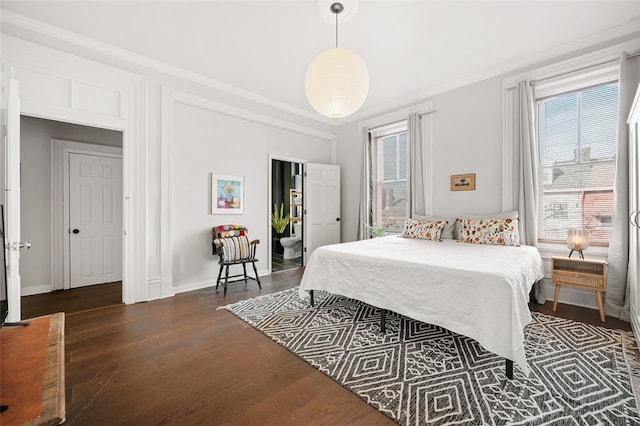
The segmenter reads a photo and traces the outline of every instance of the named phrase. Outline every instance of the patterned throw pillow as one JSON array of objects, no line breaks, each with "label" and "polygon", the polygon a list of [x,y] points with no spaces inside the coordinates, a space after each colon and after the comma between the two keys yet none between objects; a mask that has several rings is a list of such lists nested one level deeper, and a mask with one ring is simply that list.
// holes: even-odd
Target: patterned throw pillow
[{"label": "patterned throw pillow", "polygon": [[222,247],[224,260],[230,262],[246,259],[250,257],[250,244],[247,235],[240,235],[242,236],[227,237],[223,239],[223,245]]},{"label": "patterned throw pillow", "polygon": [[435,221],[421,221],[407,218],[405,222],[402,237],[409,238],[425,239],[428,240],[441,241],[441,235],[444,228],[448,221],[439,220]]},{"label": "patterned throw pillow", "polygon": [[245,229],[239,225],[235,225],[223,225],[217,226],[220,238],[224,238],[233,236],[237,236],[246,235]]},{"label": "patterned throw pillow", "polygon": [[468,243],[500,245],[519,246],[516,236],[518,235],[518,223],[517,219],[509,218],[504,219],[457,219],[460,223],[460,237],[459,241]]}]

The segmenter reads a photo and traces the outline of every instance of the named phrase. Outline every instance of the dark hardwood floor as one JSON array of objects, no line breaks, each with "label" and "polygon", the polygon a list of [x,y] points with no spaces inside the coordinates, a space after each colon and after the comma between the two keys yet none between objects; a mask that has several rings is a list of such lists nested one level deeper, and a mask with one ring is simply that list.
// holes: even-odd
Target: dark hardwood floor
[{"label": "dark hardwood floor", "polygon": [[599,312],[597,309],[593,309],[559,303],[558,302],[557,311],[553,312],[552,308],[553,302],[548,300],[544,305],[533,303],[529,304],[530,310],[549,315],[581,322],[588,324],[614,329],[621,329],[627,331],[632,331],[630,323],[622,321],[616,318],[606,316],[604,324],[600,319]]},{"label": "dark hardwood floor", "polygon": [[95,309],[100,309],[115,305],[122,304],[122,282],[109,283],[89,286],[61,291],[56,291],[49,293],[21,297],[21,313],[22,318],[31,318],[56,312],[75,313]]},{"label": "dark hardwood floor", "polygon": [[[370,425],[394,424],[391,420],[327,377],[225,310],[217,308],[239,300],[298,286],[302,273],[301,268],[261,278],[263,288],[260,292],[254,282],[230,285],[226,298],[222,298],[222,291],[210,288],[179,294],[171,298],[132,305],[119,305],[121,291],[117,283],[83,289],[73,296],[54,293],[23,298],[23,312],[33,316],[59,311],[66,311],[66,408],[68,425],[149,425],[153,424],[184,425],[202,424],[211,425],[355,424]],[[610,318],[603,324],[599,322],[598,311],[560,304],[557,315],[579,321],[629,330],[629,324]],[[552,314],[550,302],[544,305],[531,305],[532,310]]]}]

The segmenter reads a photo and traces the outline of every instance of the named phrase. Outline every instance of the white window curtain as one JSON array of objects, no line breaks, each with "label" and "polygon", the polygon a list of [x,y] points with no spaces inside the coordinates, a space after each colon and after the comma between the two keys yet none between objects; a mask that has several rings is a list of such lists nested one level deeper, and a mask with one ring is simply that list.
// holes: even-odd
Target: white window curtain
[{"label": "white window curtain", "polygon": [[[520,220],[520,243],[532,246],[537,246],[538,205],[538,149],[535,128],[535,99],[532,87],[529,80],[519,81],[515,88],[514,117],[513,129],[514,133],[514,148],[516,161],[515,168],[516,187],[518,211]],[[544,304],[546,300],[546,294],[544,284],[540,281],[534,284],[534,293],[536,301],[540,304]]]},{"label": "white window curtain", "polygon": [[629,191],[629,138],[627,120],[636,90],[640,81],[640,57],[628,58],[625,52],[620,59],[619,84],[619,118],[614,187],[614,201],[611,239],[609,244],[608,259],[607,288],[605,302],[605,314],[630,322],[629,290],[628,281],[629,232],[628,225]]},{"label": "white window curtain", "polygon": [[372,207],[373,190],[372,173],[372,153],[370,129],[367,127],[363,127],[361,136],[362,156],[360,183],[359,218],[357,237],[358,240],[369,239],[370,235],[369,227],[372,223],[373,216]]},{"label": "white window curtain", "polygon": [[410,188],[409,205],[409,212],[411,216],[417,215],[426,216],[425,187],[426,178],[424,167],[424,160],[425,138],[421,121],[421,116],[417,113],[413,113],[409,115],[407,125],[408,129],[409,149],[409,184]]}]

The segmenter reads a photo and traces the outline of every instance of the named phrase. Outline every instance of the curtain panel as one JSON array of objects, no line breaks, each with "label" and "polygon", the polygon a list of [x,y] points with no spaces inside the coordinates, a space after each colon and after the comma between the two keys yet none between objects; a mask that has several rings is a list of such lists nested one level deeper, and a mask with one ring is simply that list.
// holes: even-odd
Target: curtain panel
[{"label": "curtain panel", "polygon": [[640,82],[640,57],[627,58],[627,54],[623,53],[620,59],[619,84],[619,116],[614,188],[614,199],[611,240],[609,244],[608,257],[607,288],[604,307],[606,315],[612,316],[628,322],[630,318],[629,289],[628,281],[629,267],[629,232],[628,223],[629,195],[629,137],[627,121],[637,87]]},{"label": "curtain panel", "polygon": [[[513,130],[514,132],[515,172],[518,213],[520,220],[520,243],[536,247],[538,236],[538,146],[536,138],[535,115],[535,102],[534,91],[528,79],[518,82],[515,89],[514,116]],[[541,280],[533,286],[536,302],[543,305],[547,300],[545,288]]]},{"label": "curtain panel", "polygon": [[413,113],[409,115],[407,124],[409,145],[409,188],[410,192],[409,199],[409,211],[411,218],[415,215],[426,216],[426,210],[425,181],[424,159],[425,141],[421,116],[417,113]]},{"label": "curtain panel", "polygon": [[361,165],[360,188],[359,211],[359,217],[357,235],[357,240],[370,239],[370,232],[369,228],[373,220],[372,202],[373,196],[373,183],[372,179],[373,173],[372,169],[373,165],[372,156],[371,135],[369,127],[363,127],[361,135],[362,158]]}]

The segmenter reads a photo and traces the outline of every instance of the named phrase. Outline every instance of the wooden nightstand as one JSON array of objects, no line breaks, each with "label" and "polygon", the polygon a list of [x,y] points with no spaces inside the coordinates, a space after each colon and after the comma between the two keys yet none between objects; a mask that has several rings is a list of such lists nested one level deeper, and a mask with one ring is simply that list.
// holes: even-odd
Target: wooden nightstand
[{"label": "wooden nightstand", "polygon": [[606,291],[607,261],[598,259],[574,259],[559,255],[552,257],[551,272],[552,270],[551,280],[556,286],[553,307],[553,311],[556,311],[560,289],[562,285],[570,285],[594,290],[598,304],[601,322],[605,322],[605,318],[601,292]]}]

